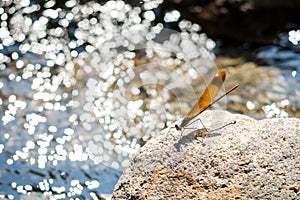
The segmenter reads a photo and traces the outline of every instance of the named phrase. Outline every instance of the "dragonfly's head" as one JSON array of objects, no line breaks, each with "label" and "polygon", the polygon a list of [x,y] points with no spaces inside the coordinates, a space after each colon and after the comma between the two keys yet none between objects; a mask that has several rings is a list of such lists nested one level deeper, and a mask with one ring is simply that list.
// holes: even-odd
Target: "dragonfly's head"
[{"label": "dragonfly's head", "polygon": [[177,131],[181,130],[181,127],[179,125],[175,124],[175,127]]}]

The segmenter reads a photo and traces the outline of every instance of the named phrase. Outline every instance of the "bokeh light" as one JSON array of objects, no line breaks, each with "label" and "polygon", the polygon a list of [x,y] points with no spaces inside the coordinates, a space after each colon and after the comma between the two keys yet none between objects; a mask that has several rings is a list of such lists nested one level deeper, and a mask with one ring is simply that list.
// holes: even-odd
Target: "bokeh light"
[{"label": "bokeh light", "polygon": [[[74,0],[66,1],[63,7],[58,7],[59,1],[52,0],[39,4],[30,0],[8,1],[0,10],[0,62],[1,75],[0,80],[0,105],[3,110],[0,117],[1,121],[0,154],[3,161],[0,173],[14,178],[3,178],[1,184],[7,185],[5,197],[11,199],[20,195],[31,195],[32,191],[39,191],[45,196],[58,199],[73,198],[82,195],[87,198],[95,195],[91,190],[107,191],[108,184],[111,190],[121,172],[113,169],[121,170],[128,166],[130,157],[139,150],[142,144],[165,127],[167,122],[177,120],[181,115],[174,117],[172,107],[168,102],[171,96],[170,92],[183,83],[189,84],[200,74],[207,72],[212,65],[212,42],[191,23],[181,24],[182,33],[170,32],[163,32],[164,28],[162,24],[153,25],[155,18],[154,10],[163,1],[144,1],[140,7],[133,7],[121,1],[109,1],[103,4],[92,1],[85,4],[79,4]],[[174,21],[179,17],[177,12],[173,10],[168,18]],[[117,174],[114,178],[101,179],[106,173]],[[163,42],[154,41],[163,35],[167,36]],[[190,68],[201,64],[203,69]],[[27,174],[32,178],[21,177],[20,174]],[[15,172],[9,170],[5,172],[2,170],[16,168]],[[175,70],[179,64],[183,67]],[[179,81],[177,76],[183,76]]]}]

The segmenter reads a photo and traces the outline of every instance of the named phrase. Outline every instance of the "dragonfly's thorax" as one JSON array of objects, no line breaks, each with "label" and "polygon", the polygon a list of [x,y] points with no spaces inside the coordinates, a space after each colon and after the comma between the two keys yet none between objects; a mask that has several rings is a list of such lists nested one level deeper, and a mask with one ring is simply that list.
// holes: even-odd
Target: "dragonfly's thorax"
[{"label": "dragonfly's thorax", "polygon": [[190,119],[184,118],[181,123],[178,127],[179,129],[180,127],[180,129],[184,127],[189,123]]}]

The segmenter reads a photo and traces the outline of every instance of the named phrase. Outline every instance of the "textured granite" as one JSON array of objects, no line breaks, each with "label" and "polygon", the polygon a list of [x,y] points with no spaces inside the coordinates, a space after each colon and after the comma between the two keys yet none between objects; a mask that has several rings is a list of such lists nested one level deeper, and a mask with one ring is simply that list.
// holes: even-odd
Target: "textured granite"
[{"label": "textured granite", "polygon": [[255,120],[244,115],[234,114],[224,111],[206,111],[199,117],[208,130],[201,128],[201,123],[196,122],[187,128],[197,127],[200,129],[185,129],[182,133],[174,128],[164,130],[156,137],[147,142],[132,161],[130,166],[125,170],[115,188],[112,199],[296,199],[300,198],[300,119],[292,118]]}]

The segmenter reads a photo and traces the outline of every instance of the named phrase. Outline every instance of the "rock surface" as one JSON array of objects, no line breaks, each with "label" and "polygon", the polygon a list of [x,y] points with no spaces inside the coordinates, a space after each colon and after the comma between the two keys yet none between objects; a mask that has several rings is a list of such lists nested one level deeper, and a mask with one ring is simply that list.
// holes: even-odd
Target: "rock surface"
[{"label": "rock surface", "polygon": [[[185,129],[182,133],[174,129],[162,131],[158,136],[147,142],[132,161],[130,166],[125,170],[115,188],[112,199],[239,199],[295,199],[300,197],[300,119],[293,118],[256,120],[243,115],[233,114],[223,111],[206,111],[199,116],[208,130],[202,129],[197,130]],[[200,126],[196,121],[188,128]],[[236,124],[231,123],[236,120]]]}]

